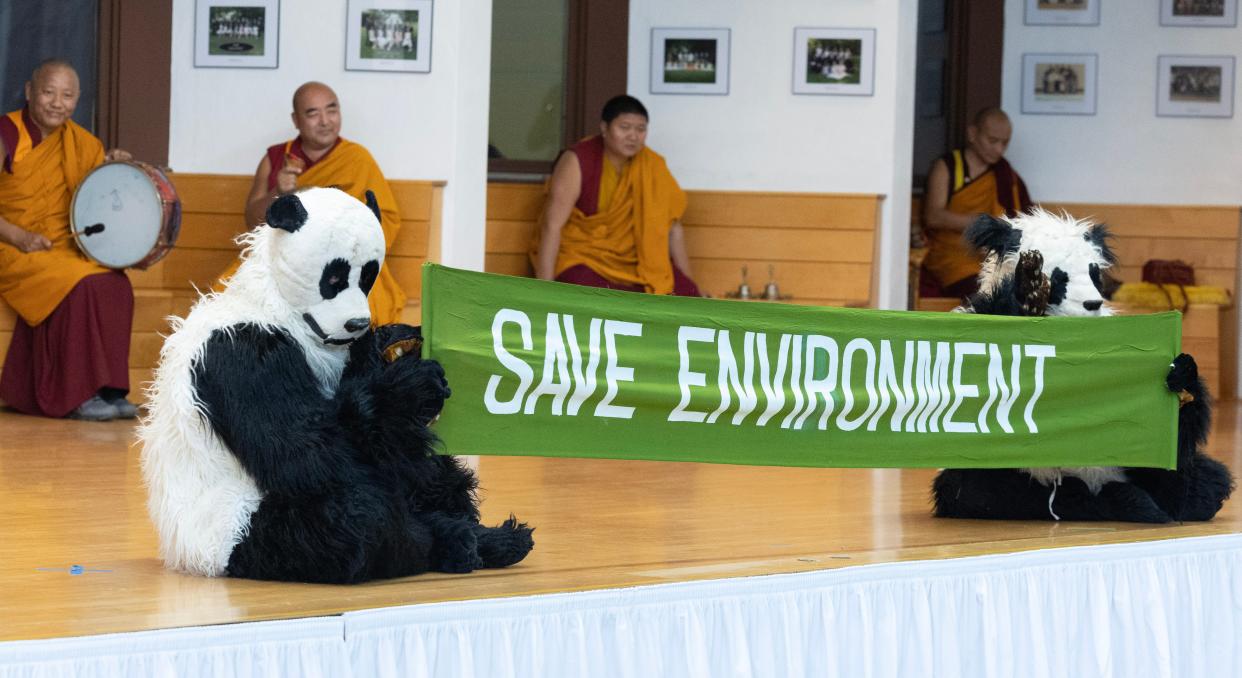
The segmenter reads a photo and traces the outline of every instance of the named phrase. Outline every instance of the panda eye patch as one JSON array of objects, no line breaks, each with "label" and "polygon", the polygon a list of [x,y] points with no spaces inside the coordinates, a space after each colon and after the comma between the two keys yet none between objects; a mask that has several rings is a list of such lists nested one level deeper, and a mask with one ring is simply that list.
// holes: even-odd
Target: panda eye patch
[{"label": "panda eye patch", "polygon": [[1098,291],[1103,292],[1103,285],[1101,273],[1099,265],[1094,263],[1089,265],[1089,273],[1090,279],[1097,290]]},{"label": "panda eye patch", "polygon": [[350,264],[346,260],[337,258],[326,264],[322,273],[319,285],[322,298],[327,299],[332,299],[338,294],[348,288],[349,284]]},{"label": "panda eye patch", "polygon": [[359,281],[359,287],[364,294],[368,295],[377,277],[379,269],[379,264],[376,260],[369,260],[362,268]]}]

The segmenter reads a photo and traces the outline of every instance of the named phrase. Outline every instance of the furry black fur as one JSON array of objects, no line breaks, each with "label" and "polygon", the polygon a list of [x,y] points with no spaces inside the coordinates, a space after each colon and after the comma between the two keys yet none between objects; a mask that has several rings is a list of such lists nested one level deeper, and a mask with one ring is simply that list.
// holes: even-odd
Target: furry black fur
[{"label": "furry black fur", "polygon": [[532,529],[512,518],[496,528],[479,525],[475,475],[453,458],[434,454],[436,439],[427,427],[450,394],[441,366],[413,352],[388,364],[382,357],[383,348],[398,340],[418,336],[417,328],[395,325],[368,332],[351,345],[350,356],[335,394],[325,397],[299,346],[286,333],[246,324],[213,333],[193,373],[193,383],[211,425],[265,494],[243,540],[233,548],[226,570],[231,577],[338,583],[411,575],[430,570],[461,573],[482,567],[503,567],[520,561],[533,547]]}]

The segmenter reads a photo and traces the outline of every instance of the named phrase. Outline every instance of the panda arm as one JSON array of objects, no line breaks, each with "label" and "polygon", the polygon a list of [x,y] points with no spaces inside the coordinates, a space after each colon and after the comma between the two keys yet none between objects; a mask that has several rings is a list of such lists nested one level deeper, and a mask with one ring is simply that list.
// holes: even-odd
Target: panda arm
[{"label": "panda arm", "polygon": [[351,482],[357,474],[353,447],[337,421],[335,405],[320,393],[319,383],[298,346],[287,334],[270,332],[253,325],[241,325],[229,333],[218,330],[212,334],[193,370],[193,386],[213,428],[264,492],[289,495],[312,493]]}]

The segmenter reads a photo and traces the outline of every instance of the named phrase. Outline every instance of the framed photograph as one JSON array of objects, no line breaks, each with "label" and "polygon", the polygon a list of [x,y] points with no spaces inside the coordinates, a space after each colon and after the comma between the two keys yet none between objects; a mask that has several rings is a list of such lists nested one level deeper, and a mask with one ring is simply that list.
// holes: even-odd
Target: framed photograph
[{"label": "framed photograph", "polygon": [[1032,25],[1096,26],[1100,24],[1100,0],[1025,0],[1024,24]]},{"label": "framed photograph", "polygon": [[811,28],[795,28],[794,37],[793,94],[850,95],[871,96],[874,92],[875,29]]},{"label": "framed photograph", "polygon": [[431,72],[432,19],[432,0],[349,0],[347,10],[346,69],[366,71]]},{"label": "framed photograph", "polygon": [[194,67],[251,68],[278,68],[279,0],[196,0]]},{"label": "framed photograph", "polygon": [[654,94],[694,94],[727,95],[729,90],[730,29],[698,29],[652,28],[650,92]]},{"label": "framed photograph", "polygon": [[1096,86],[1097,54],[1023,54],[1023,67],[1021,113],[1028,114],[1093,115],[1096,111]]},{"label": "framed photograph", "polygon": [[1167,26],[1220,27],[1232,27],[1237,25],[1238,0],[1160,0],[1160,25]]},{"label": "framed photograph", "polygon": [[1158,57],[1157,98],[1157,115],[1177,117],[1214,117],[1229,118],[1233,116],[1235,69],[1235,58],[1231,56],[1182,56],[1162,55]]}]

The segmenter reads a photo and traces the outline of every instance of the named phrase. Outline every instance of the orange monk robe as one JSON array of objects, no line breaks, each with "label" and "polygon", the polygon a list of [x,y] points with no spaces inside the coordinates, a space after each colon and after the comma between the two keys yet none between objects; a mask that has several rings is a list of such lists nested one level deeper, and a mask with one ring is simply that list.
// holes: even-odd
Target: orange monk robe
[{"label": "orange monk robe", "polygon": [[[554,276],[576,265],[585,265],[609,280],[630,285],[642,285],[647,293],[670,294],[674,287],[674,277],[669,252],[669,233],[673,222],[681,218],[687,206],[687,197],[669,171],[663,156],[645,147],[628,162],[606,207],[589,217],[575,205],[562,231]],[[533,262],[538,250],[538,236],[530,252]]]},{"label": "orange monk robe", "polygon": [[31,327],[41,324],[84,277],[110,270],[86,258],[76,246],[69,225],[72,195],[87,173],[104,162],[104,150],[101,142],[70,119],[32,148],[29,135],[21,119],[21,110],[7,115],[16,124],[20,136],[17,148],[9,150],[13,158],[11,174],[0,170],[0,216],[23,229],[46,237],[53,245],[51,250],[23,253],[11,246],[0,244],[0,295]]},{"label": "orange monk robe", "polygon": [[[968,183],[964,176],[965,163],[959,151],[955,151],[946,158],[950,174],[950,197],[946,206],[949,211],[961,214],[986,214],[994,216],[1011,215],[1024,210],[1031,204],[1024,185],[1004,160]],[[980,258],[963,240],[962,231],[948,229],[928,229],[927,234],[929,251],[923,265],[944,287],[978,275],[980,268]]]},{"label": "orange monk robe", "polygon": [[[298,181],[299,187],[335,187],[364,202],[367,189],[373,192],[381,211],[381,225],[384,232],[386,252],[391,249],[401,225],[397,203],[389,185],[370,153],[361,145],[341,138],[335,147],[299,175]],[[407,297],[385,263],[368,297],[372,326],[399,322]],[[239,262],[235,262],[220,278],[226,279],[236,271]],[[273,166],[272,175],[280,169]],[[292,147],[289,141],[285,149]]]}]

